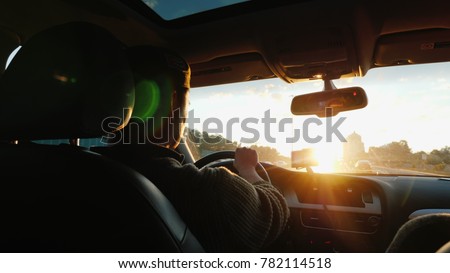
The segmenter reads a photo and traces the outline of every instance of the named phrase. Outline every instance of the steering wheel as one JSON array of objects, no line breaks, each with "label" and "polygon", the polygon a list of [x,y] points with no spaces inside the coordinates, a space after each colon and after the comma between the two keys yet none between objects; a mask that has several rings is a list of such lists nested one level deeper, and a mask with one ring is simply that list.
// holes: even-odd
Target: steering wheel
[{"label": "steering wheel", "polygon": [[[193,164],[200,169],[206,167],[218,167],[223,166],[227,168],[233,172],[237,174],[239,173],[232,163],[234,163],[235,151],[219,151],[208,155],[200,159]],[[257,162],[256,171],[260,177],[267,181],[271,183],[270,178],[266,170],[261,163]]]}]

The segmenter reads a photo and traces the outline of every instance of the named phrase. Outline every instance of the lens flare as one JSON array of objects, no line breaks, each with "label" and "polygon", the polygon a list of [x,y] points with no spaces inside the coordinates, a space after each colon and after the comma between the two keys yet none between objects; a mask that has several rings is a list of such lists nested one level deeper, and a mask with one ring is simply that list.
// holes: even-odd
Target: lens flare
[{"label": "lens flare", "polygon": [[136,96],[135,109],[133,115],[145,119],[151,117],[155,114],[157,110],[160,103],[160,99],[161,95],[160,93],[160,89],[157,83],[153,81],[142,81],[137,85],[136,90]]}]

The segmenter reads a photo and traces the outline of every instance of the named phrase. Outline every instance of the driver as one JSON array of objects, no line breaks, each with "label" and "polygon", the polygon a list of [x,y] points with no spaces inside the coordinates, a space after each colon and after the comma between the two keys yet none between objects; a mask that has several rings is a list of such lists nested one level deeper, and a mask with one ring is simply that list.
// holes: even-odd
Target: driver
[{"label": "driver", "polygon": [[238,170],[239,176],[224,167],[198,169],[194,164],[183,164],[183,156],[175,151],[182,137],[187,114],[187,107],[190,83],[190,67],[181,57],[164,49],[147,46],[129,48],[129,57],[135,78],[136,94],[136,102],[132,120],[124,130],[114,134],[114,138],[109,139],[116,145],[106,148],[102,153],[126,164],[139,171],[157,186],[169,199],[207,252],[253,252],[262,250],[271,243],[283,232],[289,216],[289,211],[285,200],[277,189],[259,176],[255,168],[258,163],[258,155],[254,150],[245,148],[236,148],[234,167]]}]

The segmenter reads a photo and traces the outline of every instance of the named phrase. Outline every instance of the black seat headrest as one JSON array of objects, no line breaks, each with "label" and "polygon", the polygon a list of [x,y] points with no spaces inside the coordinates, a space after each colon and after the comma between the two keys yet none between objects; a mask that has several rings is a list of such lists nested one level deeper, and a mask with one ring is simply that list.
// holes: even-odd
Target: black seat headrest
[{"label": "black seat headrest", "polygon": [[[5,140],[27,139],[87,138],[103,136],[105,127],[109,131],[122,128],[128,122],[134,103],[134,82],[125,51],[124,45],[105,29],[89,23],[81,22],[74,22],[51,28],[35,35],[26,42],[10,64],[0,81],[0,139]],[[107,117],[117,117],[114,123],[102,124]]]}]

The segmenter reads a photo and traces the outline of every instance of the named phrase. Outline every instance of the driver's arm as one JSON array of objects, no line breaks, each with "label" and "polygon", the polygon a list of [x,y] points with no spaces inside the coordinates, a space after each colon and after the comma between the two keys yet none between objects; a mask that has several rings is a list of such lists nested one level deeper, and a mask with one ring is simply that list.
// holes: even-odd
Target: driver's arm
[{"label": "driver's arm", "polygon": [[258,157],[255,150],[244,148],[238,148],[236,151],[234,165],[239,172],[239,176],[222,167],[218,168],[205,168],[201,170],[201,177],[198,181],[202,186],[207,186],[208,190],[214,197],[208,205],[204,208],[206,212],[211,209],[211,215],[215,216],[206,220],[214,226],[220,227],[220,233],[223,238],[233,245],[235,250],[246,251],[259,251],[272,242],[283,232],[289,216],[289,210],[286,202],[283,196],[270,182],[266,181],[259,176],[255,168],[258,163]]},{"label": "driver's arm", "polygon": [[281,193],[270,183],[262,179],[257,173],[253,171],[257,161],[257,156],[251,150],[243,149],[237,151],[237,165],[241,176],[233,173],[224,167],[213,168],[207,167],[200,169],[191,164],[182,165],[174,159],[166,159],[154,160],[152,171],[148,174],[152,181],[160,181],[150,176],[160,169],[164,171],[164,183],[156,184],[170,200],[206,250],[210,252],[237,252],[260,251],[277,239],[284,230],[289,216],[289,211],[286,201]]}]

